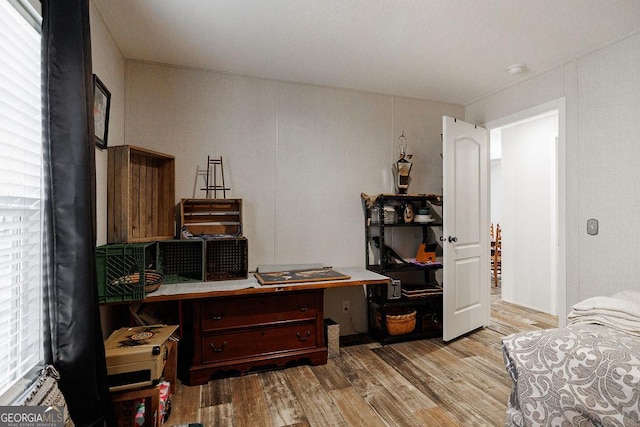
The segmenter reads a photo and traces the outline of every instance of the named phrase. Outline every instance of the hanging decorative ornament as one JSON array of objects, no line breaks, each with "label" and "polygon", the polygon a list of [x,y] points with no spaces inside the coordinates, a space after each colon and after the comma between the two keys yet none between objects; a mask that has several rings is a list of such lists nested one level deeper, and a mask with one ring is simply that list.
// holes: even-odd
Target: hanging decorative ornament
[{"label": "hanging decorative ornament", "polygon": [[407,193],[410,180],[410,172],[413,164],[409,160],[412,156],[411,154],[407,154],[406,150],[408,142],[403,132],[397,141],[398,159],[393,166],[394,174],[397,190],[397,194],[405,194]]}]

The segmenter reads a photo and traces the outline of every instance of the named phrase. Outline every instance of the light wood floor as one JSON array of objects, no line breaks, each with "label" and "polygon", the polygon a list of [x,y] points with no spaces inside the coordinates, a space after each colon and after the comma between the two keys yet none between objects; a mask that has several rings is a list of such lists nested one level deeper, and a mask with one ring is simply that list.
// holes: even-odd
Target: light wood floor
[{"label": "light wood floor", "polygon": [[440,339],[421,340],[384,346],[374,343],[342,347],[340,357],[330,359],[324,366],[304,366],[211,381],[203,386],[188,387],[180,384],[172,400],[172,411],[166,426],[199,421],[204,427],[223,426],[316,426],[320,427],[337,426],[503,426],[505,421],[506,404],[510,390],[510,383],[504,367],[500,345],[500,337],[516,332],[557,326],[557,317],[503,302],[495,290],[492,297],[492,316],[490,326],[446,344]]}]

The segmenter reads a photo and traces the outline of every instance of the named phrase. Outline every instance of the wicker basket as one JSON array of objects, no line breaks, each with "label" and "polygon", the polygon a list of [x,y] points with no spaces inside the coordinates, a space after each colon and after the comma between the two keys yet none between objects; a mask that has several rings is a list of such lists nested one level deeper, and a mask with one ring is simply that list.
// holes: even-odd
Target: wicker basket
[{"label": "wicker basket", "polygon": [[[400,335],[413,332],[416,326],[416,317],[417,313],[415,309],[409,308],[393,308],[386,310],[386,321],[387,333],[390,335]],[[381,319],[382,315],[378,309],[375,316],[376,327],[382,330],[381,323]]]},{"label": "wicker basket", "polygon": [[[151,270],[145,270],[144,277],[144,285],[145,293],[149,293],[154,291],[158,289],[160,285],[164,283],[165,276],[157,271]],[[134,273],[129,275],[121,277],[115,280],[110,284],[113,286],[135,286],[139,285],[140,279],[140,273]]]}]

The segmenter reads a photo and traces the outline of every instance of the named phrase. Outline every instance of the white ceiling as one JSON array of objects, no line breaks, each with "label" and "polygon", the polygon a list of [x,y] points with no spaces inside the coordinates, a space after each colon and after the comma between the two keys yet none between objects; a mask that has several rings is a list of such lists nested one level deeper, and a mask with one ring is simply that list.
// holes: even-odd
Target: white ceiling
[{"label": "white ceiling", "polygon": [[[347,88],[464,104],[563,64],[640,30],[640,0],[93,0],[125,58],[208,69],[279,80]],[[527,63],[528,71],[516,76],[508,74],[504,69],[514,63]]]}]

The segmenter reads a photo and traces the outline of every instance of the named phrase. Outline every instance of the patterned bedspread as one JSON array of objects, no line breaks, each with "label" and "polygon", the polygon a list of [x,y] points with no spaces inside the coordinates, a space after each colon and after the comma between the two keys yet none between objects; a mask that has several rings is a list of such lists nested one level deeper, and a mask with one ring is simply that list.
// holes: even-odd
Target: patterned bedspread
[{"label": "patterned bedspread", "polygon": [[513,383],[507,414],[507,426],[640,426],[640,337],[599,325],[582,324],[556,329],[525,332],[505,337],[502,344],[505,364]]}]

